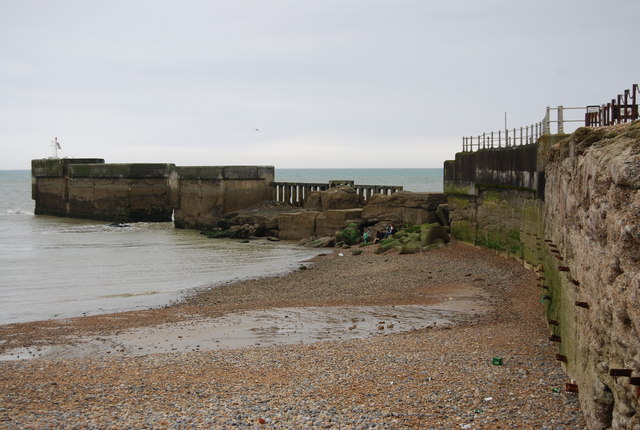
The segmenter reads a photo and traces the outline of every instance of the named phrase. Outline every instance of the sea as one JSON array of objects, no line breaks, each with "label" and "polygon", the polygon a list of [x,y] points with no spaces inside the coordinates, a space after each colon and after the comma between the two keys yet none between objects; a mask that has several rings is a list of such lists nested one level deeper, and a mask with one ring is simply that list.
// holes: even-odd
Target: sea
[{"label": "sea", "polygon": [[[290,243],[256,240],[245,243],[237,240],[209,239],[195,231],[175,229],[172,223],[132,223],[125,226],[115,226],[101,221],[34,215],[34,203],[31,197],[31,176],[29,170],[0,170],[0,324],[4,324],[144,309],[168,305],[195,291],[237,280],[282,274],[292,271],[319,252]],[[353,180],[357,184],[403,186],[407,191],[442,192],[442,169],[275,169],[275,181],[323,183],[333,180]]]}]

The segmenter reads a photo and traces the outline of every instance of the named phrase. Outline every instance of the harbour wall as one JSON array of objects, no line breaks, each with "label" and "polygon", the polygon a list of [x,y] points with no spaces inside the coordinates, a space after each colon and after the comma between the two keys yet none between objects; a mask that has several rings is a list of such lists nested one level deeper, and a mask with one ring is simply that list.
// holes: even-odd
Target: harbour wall
[{"label": "harbour wall", "polygon": [[627,125],[594,129],[582,128],[570,135],[543,136],[536,144],[513,148],[490,149],[456,154],[456,159],[445,162],[444,190],[447,194],[452,222],[452,235],[460,240],[488,248],[520,260],[538,273],[541,302],[546,314],[550,341],[558,346],[556,358],[568,375],[566,390],[578,392],[582,409],[591,428],[637,428],[640,424],[640,197],[640,121]]},{"label": "harbour wall", "polygon": [[273,166],[200,166],[184,167],[171,164],[105,164],[102,158],[84,159],[32,159],[32,197],[35,201],[35,214],[104,220],[114,222],[174,222],[178,228],[198,228],[208,225],[216,218],[225,213],[254,205],[272,199]]}]

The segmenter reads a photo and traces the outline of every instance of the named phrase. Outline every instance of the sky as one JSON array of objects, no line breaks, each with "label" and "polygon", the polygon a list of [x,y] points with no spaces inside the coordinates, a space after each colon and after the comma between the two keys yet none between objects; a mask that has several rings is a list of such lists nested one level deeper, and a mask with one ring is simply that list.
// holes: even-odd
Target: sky
[{"label": "sky", "polygon": [[603,104],[640,81],[639,27],[640,0],[469,0],[447,1],[417,0],[40,0],[0,0],[0,169],[30,169],[30,159],[53,156],[51,141],[56,136],[62,147],[57,156],[103,158],[109,163],[174,163],[178,165],[271,165],[277,168],[400,168],[439,167],[461,149],[462,137],[505,129],[519,128],[542,120],[547,106],[582,106]]}]

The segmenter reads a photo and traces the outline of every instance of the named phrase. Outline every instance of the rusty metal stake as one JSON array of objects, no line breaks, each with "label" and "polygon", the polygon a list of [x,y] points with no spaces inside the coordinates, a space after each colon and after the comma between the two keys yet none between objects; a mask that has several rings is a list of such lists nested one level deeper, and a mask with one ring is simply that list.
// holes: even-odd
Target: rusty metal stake
[{"label": "rusty metal stake", "polygon": [[567,383],[566,382],[565,389],[567,392],[578,393],[579,391],[578,385],[577,384]]},{"label": "rusty metal stake", "polygon": [[556,360],[566,363],[568,362],[568,360],[566,356],[561,354],[556,354]]},{"label": "rusty metal stake", "polygon": [[554,334],[549,337],[549,339],[550,341],[555,342],[561,342],[561,337],[557,335]]},{"label": "rusty metal stake", "polygon": [[632,369],[610,369],[609,374],[611,375],[609,376],[620,377],[631,377],[632,373]]},{"label": "rusty metal stake", "polygon": [[575,306],[581,307],[589,310],[590,306],[587,302],[575,301]]},{"label": "rusty metal stake", "polygon": [[555,320],[549,319],[548,318],[548,322],[550,325],[559,326],[559,322]]}]

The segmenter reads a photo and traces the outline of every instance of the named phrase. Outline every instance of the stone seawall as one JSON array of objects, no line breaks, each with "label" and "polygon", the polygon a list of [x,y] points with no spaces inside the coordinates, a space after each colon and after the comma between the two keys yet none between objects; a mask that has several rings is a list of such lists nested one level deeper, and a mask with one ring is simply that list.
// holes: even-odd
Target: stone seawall
[{"label": "stone seawall", "polygon": [[[580,129],[570,136],[546,136],[530,152],[535,151],[538,186],[510,180],[488,184],[482,178],[501,176],[484,171],[489,164],[478,163],[471,153],[459,154],[445,166],[445,191],[448,195],[453,234],[456,238],[518,258],[538,272],[541,300],[548,318],[550,341],[558,345],[557,358],[577,387],[583,411],[591,429],[616,428],[636,429],[640,424],[640,251],[640,122],[629,125],[598,129]],[[513,165],[522,166],[517,156],[505,163],[505,170],[513,171]],[[493,150],[497,160],[509,158],[509,150]],[[528,176],[509,173],[502,178],[524,178]],[[466,166],[464,172],[456,171],[459,166]],[[491,166],[492,170],[500,169],[499,163]],[[545,193],[540,194],[540,179]]]},{"label": "stone seawall", "polygon": [[173,220],[177,228],[201,228],[226,213],[268,201],[272,198],[272,190],[270,185],[274,178],[274,168],[270,166],[222,166],[182,167],[171,164],[105,164],[103,159],[44,159],[32,160],[32,197],[35,201],[35,213],[39,215],[50,215],[104,220],[114,222],[169,222]]},{"label": "stone seawall", "polygon": [[547,180],[545,210],[545,235],[565,270],[549,284],[551,300],[547,306],[549,316],[560,323],[553,329],[561,338],[558,352],[567,358],[566,367],[568,374],[579,382],[581,403],[591,428],[640,428],[640,266],[640,121],[632,125],[601,129],[581,129],[552,148],[547,159]]}]

